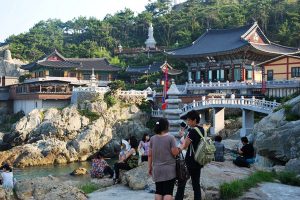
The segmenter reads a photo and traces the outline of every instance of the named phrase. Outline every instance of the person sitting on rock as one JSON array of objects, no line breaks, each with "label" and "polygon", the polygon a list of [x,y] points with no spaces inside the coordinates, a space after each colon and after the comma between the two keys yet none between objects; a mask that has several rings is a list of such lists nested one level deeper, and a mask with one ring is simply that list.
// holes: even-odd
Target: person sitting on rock
[{"label": "person sitting on rock", "polygon": [[2,181],[2,186],[6,189],[12,189],[14,186],[13,175],[12,168],[8,165],[10,164],[4,164],[4,165],[0,167],[1,172],[2,171],[0,175],[0,179],[2,180],[1,183]]},{"label": "person sitting on rock", "polygon": [[222,137],[218,135],[216,135],[214,141],[215,139],[214,145],[216,149],[215,154],[214,152],[215,161],[220,162],[224,162],[225,158],[224,160],[224,154],[225,148],[223,143],[221,143],[222,139]]},{"label": "person sitting on rock", "polygon": [[120,183],[119,175],[120,169],[125,170],[129,170],[134,168],[138,166],[138,161],[139,157],[138,152],[138,143],[137,139],[133,136],[131,136],[129,140],[129,143],[131,147],[131,149],[127,152],[125,156],[121,158],[118,162],[114,164],[115,177],[114,178],[114,184],[119,183]]},{"label": "person sitting on rock", "polygon": [[122,139],[121,144],[121,150],[119,154],[119,161],[120,161],[124,160],[127,152],[130,151],[131,148],[130,145],[127,140]]},{"label": "person sitting on rock", "polygon": [[109,178],[112,178],[114,173],[110,166],[108,164],[104,159],[104,157],[102,153],[100,152],[95,156],[97,157],[92,160],[92,168],[90,172],[92,178],[102,178],[106,175],[109,175]]},{"label": "person sitting on rock", "polygon": [[145,133],[143,136],[142,140],[140,141],[138,149],[139,149],[139,153],[141,153],[141,162],[149,161],[148,160],[148,155],[150,142],[149,141],[150,139],[149,134]]},{"label": "person sitting on rock", "polygon": [[254,163],[254,149],[252,144],[249,144],[248,138],[247,137],[243,137],[242,136],[241,141],[243,145],[241,149],[238,149],[238,153],[241,154],[232,162],[238,166],[243,167],[250,167],[250,164]]}]

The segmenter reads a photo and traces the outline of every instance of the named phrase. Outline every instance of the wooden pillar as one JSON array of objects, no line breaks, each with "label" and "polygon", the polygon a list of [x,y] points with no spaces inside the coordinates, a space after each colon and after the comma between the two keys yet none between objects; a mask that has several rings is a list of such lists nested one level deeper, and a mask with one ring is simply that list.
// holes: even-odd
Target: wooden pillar
[{"label": "wooden pillar", "polygon": [[287,80],[289,80],[289,57],[287,55],[287,66],[286,70]]},{"label": "wooden pillar", "polygon": [[231,82],[235,81],[234,80],[234,64],[231,60],[231,68],[232,72],[231,77]]},{"label": "wooden pillar", "polygon": [[255,82],[256,81],[255,78],[255,72],[254,74],[255,70],[254,72],[255,68],[254,65],[250,65],[252,66],[252,81]]},{"label": "wooden pillar", "polygon": [[241,73],[240,71],[241,74],[241,79],[240,77],[241,81],[245,81],[245,63],[243,62],[240,68]]},{"label": "wooden pillar", "polygon": [[64,77],[68,77],[68,71],[64,71]]}]

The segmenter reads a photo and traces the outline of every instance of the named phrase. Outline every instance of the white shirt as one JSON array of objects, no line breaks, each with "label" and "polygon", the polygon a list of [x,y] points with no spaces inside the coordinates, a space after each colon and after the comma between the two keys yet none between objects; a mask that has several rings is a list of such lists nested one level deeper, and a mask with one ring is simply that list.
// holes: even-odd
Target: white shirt
[{"label": "white shirt", "polygon": [[13,188],[13,172],[2,172],[1,174],[3,183],[3,187],[6,188]]}]

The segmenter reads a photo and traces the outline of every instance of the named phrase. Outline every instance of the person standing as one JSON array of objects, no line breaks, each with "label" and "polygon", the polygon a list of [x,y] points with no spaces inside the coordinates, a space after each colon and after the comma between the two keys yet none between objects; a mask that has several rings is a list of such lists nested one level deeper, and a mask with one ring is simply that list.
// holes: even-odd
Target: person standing
[{"label": "person standing", "polygon": [[159,119],[154,128],[155,135],[150,139],[150,144],[148,160],[148,173],[153,179],[156,185],[155,200],[172,200],[174,186],[175,182],[176,174],[176,163],[175,156],[179,154],[179,150],[176,146],[176,142],[174,136],[168,134],[169,128],[169,123],[166,118]]},{"label": "person standing", "polygon": [[149,147],[150,143],[149,141],[150,139],[149,134],[145,133],[142,138],[142,139],[139,144],[139,148],[137,149],[141,150],[142,154],[141,155],[141,162],[149,161],[148,160]]},{"label": "person standing", "polygon": [[[182,118],[186,119],[187,124],[190,128],[186,137],[183,143],[180,147],[181,150],[187,149],[186,155],[185,158],[186,164],[191,177],[193,190],[194,192],[194,200],[200,200],[201,198],[200,179],[201,169],[203,166],[196,162],[194,158],[194,153],[191,148],[191,145],[193,145],[193,149],[196,151],[201,138],[200,134],[204,135],[204,129],[198,125],[200,121],[200,117],[198,113],[194,110],[193,110],[189,112]],[[176,196],[175,195],[175,200],[183,200],[184,196],[184,192],[186,184],[186,180],[185,182],[178,182],[178,186]]]}]

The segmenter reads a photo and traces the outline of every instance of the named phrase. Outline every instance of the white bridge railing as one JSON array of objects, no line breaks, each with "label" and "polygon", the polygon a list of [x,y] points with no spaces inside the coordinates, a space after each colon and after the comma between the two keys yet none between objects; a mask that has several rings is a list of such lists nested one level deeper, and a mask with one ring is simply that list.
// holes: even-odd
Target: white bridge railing
[{"label": "white bridge railing", "polygon": [[[182,109],[182,114],[180,115],[183,115],[192,110],[199,110],[216,107],[238,108],[252,110],[254,111],[268,114],[273,112],[274,109],[281,105],[280,103],[269,101],[262,100],[253,98],[247,99],[246,99],[242,97],[240,98],[212,98],[200,101],[193,101],[193,102],[189,104],[185,104]],[[152,113],[152,117],[162,117],[163,115],[163,111],[159,110],[153,110]]]},{"label": "white bridge railing", "polygon": [[[218,88],[223,89],[231,89],[235,88],[239,89],[246,88],[261,88],[262,86],[262,82],[237,82],[239,81],[233,82],[228,82],[230,81],[223,82],[217,81],[219,82],[215,82],[203,83],[205,82],[197,83],[193,82],[195,83],[190,82],[185,84],[185,88],[188,90],[210,89],[214,89]],[[281,80],[275,81],[277,80],[270,81],[266,81],[265,83],[267,88],[274,88],[279,86],[284,87],[292,87],[299,86],[300,84],[300,80],[294,79],[290,80]]]}]

